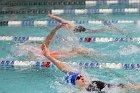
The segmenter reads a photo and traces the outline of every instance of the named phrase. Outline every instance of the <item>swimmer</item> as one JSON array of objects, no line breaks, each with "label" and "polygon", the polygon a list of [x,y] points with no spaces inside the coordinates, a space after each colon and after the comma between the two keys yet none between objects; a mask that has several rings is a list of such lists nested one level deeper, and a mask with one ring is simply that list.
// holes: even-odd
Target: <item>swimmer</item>
[{"label": "swimmer", "polygon": [[[37,45],[25,43],[18,46],[15,47],[17,47],[15,51],[14,52],[15,55],[17,56],[21,56],[26,55],[29,60],[36,59],[42,60],[46,60],[46,57],[44,55],[45,51],[44,53],[44,43],[47,47],[48,47],[52,41],[55,36],[56,32],[66,24],[59,24],[51,31],[50,31],[48,35],[45,39],[43,43],[43,44],[39,45],[41,44],[38,45],[37,43]],[[51,51],[51,56],[52,56],[58,59],[63,59],[63,60],[67,59],[74,58],[80,55],[80,56],[84,56],[84,57],[89,59],[90,57],[92,61],[93,60],[97,60],[95,58],[99,59],[103,59],[105,58],[101,58],[101,54],[100,57],[96,57],[95,55],[98,54],[97,51],[96,51],[93,49],[86,48],[82,46],[79,47],[79,42],[76,46],[75,48],[75,46],[71,48],[71,46],[68,50],[68,47],[66,51],[66,49],[62,50]],[[92,55],[88,53],[92,53],[93,55],[91,56]],[[75,44],[75,41],[74,42]],[[21,51],[23,52],[20,52]]]},{"label": "swimmer", "polygon": [[[44,55],[45,54],[44,49],[44,44],[45,44],[47,48],[51,42],[53,38],[56,33],[57,30],[58,32],[58,28],[59,29],[65,24],[60,24],[56,26],[49,34],[44,41],[44,43],[40,46],[42,50],[42,54]],[[50,53],[54,56],[57,57],[57,55],[66,54],[74,54],[80,52],[80,54],[82,50],[84,52],[86,50],[83,50],[80,49],[76,51],[77,50],[71,49],[73,50],[67,51],[63,52],[65,51],[61,52],[63,51],[57,51]]]},{"label": "swimmer", "polygon": [[[45,44],[47,47],[48,47],[52,40],[56,32],[56,30],[57,32],[59,28],[60,29],[63,25],[64,24],[60,24],[58,25],[51,31],[50,32],[46,38],[45,39],[43,43],[43,44],[39,45],[41,44],[38,45],[37,43],[37,45],[25,43],[18,46],[17,47],[15,51],[15,55],[19,56],[26,55],[28,59],[32,59],[30,60],[35,59],[47,60],[46,59],[46,57],[44,55],[44,47],[41,45]],[[56,57],[56,56],[61,54],[61,51],[54,51],[50,54],[55,57]],[[21,52],[22,51],[24,52]]]},{"label": "swimmer", "polygon": [[[84,48],[80,47],[82,48],[73,48],[66,51],[58,51],[60,50],[51,52],[51,55],[54,57],[58,58],[62,58],[63,57],[65,59],[67,59],[71,57],[69,56],[81,54],[87,56],[87,53],[92,52],[94,52],[95,53],[94,49],[93,51],[90,50],[92,49]],[[56,26],[49,34],[46,38],[43,43],[40,47],[42,51],[42,55],[44,55],[45,54],[44,49],[44,45],[45,43],[46,47],[48,47],[55,35],[58,30],[59,29],[64,26],[64,24],[60,24]]]},{"label": "swimmer", "polygon": [[47,46],[44,44],[44,49],[45,47],[44,52],[45,50],[45,56],[52,62],[56,65],[58,69],[67,74],[66,78],[65,79],[66,82],[73,85],[74,86],[78,87],[80,90],[85,90],[85,89],[90,92],[95,91],[99,91],[97,92],[101,93],[104,88],[110,88],[117,87],[125,89],[127,89],[131,88],[136,90],[140,90],[140,85],[138,84],[131,84],[127,85],[123,84],[114,85],[110,84],[100,81],[91,81],[87,80],[87,78],[83,75],[81,73],[73,72],[73,70],[68,67],[68,65],[56,59],[55,57],[51,56],[50,52]]},{"label": "swimmer", "polygon": [[[42,54],[45,55],[44,48],[44,43],[46,47],[47,46],[48,47],[53,38],[56,33],[56,30],[57,32],[59,28],[60,29],[63,25],[64,24],[60,24],[56,26],[49,34],[46,38],[44,42],[40,47],[42,50]],[[54,51],[56,52],[52,52],[51,55],[55,57],[60,54],[61,54],[61,51]]]},{"label": "swimmer", "polygon": [[[55,51],[51,53],[52,55],[53,56],[60,59],[68,59],[74,57],[76,57],[80,55],[84,56],[84,57],[92,60],[95,59],[93,60],[98,60],[103,61],[101,60],[105,60],[109,57],[103,55],[99,52],[93,49],[83,47],[79,46],[81,47],[73,47],[64,51],[61,50]],[[44,41],[44,42],[41,46],[42,52],[43,50],[42,55],[44,55],[44,44],[48,47],[55,35],[58,30],[59,29],[67,24],[60,24],[56,26],[49,34]],[[98,56],[99,55],[101,56]]]},{"label": "swimmer", "polygon": [[110,25],[103,23],[107,26],[109,27],[106,27],[98,29],[89,29],[82,26],[77,26],[69,21],[67,20],[52,14],[48,14],[49,17],[56,20],[61,23],[65,24],[65,26],[64,24],[65,28],[70,29],[77,33],[78,32],[88,32],[86,33],[90,32],[88,33],[92,32],[96,33],[101,32],[108,32],[106,31],[111,32],[113,32],[123,34],[128,34],[126,31],[122,30],[119,29],[119,28],[112,25]]}]

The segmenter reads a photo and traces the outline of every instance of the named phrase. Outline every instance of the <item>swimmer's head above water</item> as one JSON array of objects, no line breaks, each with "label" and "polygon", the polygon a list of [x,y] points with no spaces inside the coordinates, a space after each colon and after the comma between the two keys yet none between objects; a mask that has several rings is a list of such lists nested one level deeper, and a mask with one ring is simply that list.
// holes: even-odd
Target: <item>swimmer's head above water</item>
[{"label": "swimmer's head above water", "polygon": [[69,73],[65,79],[67,83],[71,83],[72,85],[76,85],[80,87],[84,87],[86,84],[86,80],[83,78],[85,77],[77,73],[70,73],[70,75]]},{"label": "swimmer's head above water", "polygon": [[[106,83],[105,83],[101,81],[97,81],[87,82],[87,81],[84,76],[78,73],[74,73],[73,71],[68,68],[67,64],[64,63],[59,60],[58,60],[54,57],[52,56],[50,51],[46,45],[44,44],[43,43],[44,47],[44,52],[45,52],[44,56],[45,56],[52,62],[57,66],[57,68],[65,73],[69,73],[68,76],[67,75],[65,79],[67,83],[71,83],[72,85],[76,85],[81,89],[86,89],[88,91],[101,91],[107,86],[109,89],[112,85],[113,87],[113,85]],[[130,85],[124,85],[127,87],[125,88],[129,87],[127,88],[139,89],[140,91],[140,84],[132,84]],[[123,88],[125,86],[121,84],[122,85],[116,86],[119,87]]]},{"label": "swimmer's head above water", "polygon": [[[85,32],[87,29],[85,27],[81,26],[75,26],[73,30],[73,31],[77,33],[80,32]],[[63,25],[67,25],[69,23],[62,23],[64,22],[60,23]]]},{"label": "swimmer's head above water", "polygon": [[76,26],[74,30],[74,32],[85,32],[86,30],[86,28],[82,26]]}]

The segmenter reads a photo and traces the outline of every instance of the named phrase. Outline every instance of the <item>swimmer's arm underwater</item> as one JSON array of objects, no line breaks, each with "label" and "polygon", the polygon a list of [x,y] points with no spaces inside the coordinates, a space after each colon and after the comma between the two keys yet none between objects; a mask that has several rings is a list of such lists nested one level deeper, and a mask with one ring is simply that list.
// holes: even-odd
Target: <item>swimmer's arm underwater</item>
[{"label": "swimmer's arm underwater", "polygon": [[72,72],[68,69],[67,70],[67,65],[64,63],[58,60],[52,56],[50,55],[50,51],[49,50],[46,46],[44,43],[45,51],[45,56],[54,63],[57,67],[59,69],[63,72],[68,73]]}]

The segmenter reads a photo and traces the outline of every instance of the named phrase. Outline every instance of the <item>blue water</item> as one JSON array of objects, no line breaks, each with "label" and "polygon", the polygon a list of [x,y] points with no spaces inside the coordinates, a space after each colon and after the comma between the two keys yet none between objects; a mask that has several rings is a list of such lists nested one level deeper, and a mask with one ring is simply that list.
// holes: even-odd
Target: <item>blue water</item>
[{"label": "blue water", "polygon": [[[58,69],[54,68],[39,68],[34,67],[30,68],[26,68],[18,67],[19,68],[11,67],[0,67],[0,93],[72,93],[77,90],[74,88],[70,86],[66,86],[65,82],[64,81],[65,74],[59,71]],[[95,49],[99,51],[109,57],[109,59],[105,59],[100,62],[108,63],[106,62],[113,63],[139,63],[140,57],[140,44],[135,42],[120,42],[98,43],[89,43],[81,42],[85,47]],[[85,70],[90,79],[95,80],[101,80],[105,82],[114,83],[127,83],[125,84],[132,83],[140,83],[139,76],[140,73],[139,70],[130,70],[118,69],[120,70],[112,69],[102,69],[86,68]],[[0,36],[33,36],[46,37],[48,34],[55,26],[50,25],[46,27],[35,27],[31,26],[19,27],[15,27],[1,26],[0,29]],[[69,14],[65,14],[63,15],[59,15],[60,17],[71,20],[140,20],[140,14],[106,14],[78,15],[74,14],[68,15]],[[114,24],[112,25],[118,28],[119,29],[124,30],[128,33],[126,34],[121,35],[123,34],[109,32],[99,33],[81,33],[75,35],[78,37],[132,37],[139,37],[140,35],[140,26],[135,26],[138,24]],[[101,5],[97,7],[92,7],[80,6],[76,5],[78,6],[61,6],[63,7],[57,6],[16,6],[12,7],[6,6],[0,8],[4,10],[13,9],[56,9],[61,8],[59,9],[70,8],[105,8],[112,7],[110,8],[117,7],[121,8],[126,7],[139,7],[135,5],[119,5],[121,6],[113,5]],[[30,60],[23,57],[18,57],[13,54],[12,50],[16,45],[20,43],[21,42],[9,41],[0,41],[0,60]],[[0,21],[19,20],[53,20],[48,17],[44,13],[43,15],[39,14],[38,15],[30,14],[31,15],[25,14],[16,15],[12,14],[9,14],[5,15],[0,15]],[[91,59],[83,57],[78,58],[71,59],[67,60],[64,61],[68,62],[96,62],[93,57],[92,59]],[[80,24],[88,28],[93,28],[91,29],[97,28],[106,27],[106,25],[100,24],[102,25]],[[125,93],[123,92],[117,92],[114,88],[113,92],[108,92],[111,93]],[[128,92],[133,93],[139,93],[139,91],[135,91],[131,90]],[[38,42],[36,42],[32,44],[38,44]],[[78,92],[75,93],[79,93],[79,90]]]}]

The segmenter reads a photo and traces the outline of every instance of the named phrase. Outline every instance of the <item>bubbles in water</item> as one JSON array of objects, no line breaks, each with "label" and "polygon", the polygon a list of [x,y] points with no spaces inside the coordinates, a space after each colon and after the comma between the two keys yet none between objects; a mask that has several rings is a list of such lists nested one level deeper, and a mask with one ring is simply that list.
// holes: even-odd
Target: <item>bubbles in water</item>
[{"label": "bubbles in water", "polygon": [[137,21],[137,25],[136,25],[139,29],[140,27],[140,21]]},{"label": "bubbles in water", "polygon": [[105,93],[128,93],[128,91],[124,89],[118,87],[115,87],[111,88],[105,89]]},{"label": "bubbles in water", "polygon": [[140,51],[139,47],[132,45],[129,46],[120,50],[119,53],[122,55],[128,55],[136,53]]},{"label": "bubbles in water", "polygon": [[73,32],[73,31],[70,30],[65,28],[61,28],[63,29],[59,29],[61,30],[59,31],[58,32],[54,38],[51,44],[52,45],[51,48],[55,48],[55,49],[64,51],[69,50],[73,49],[71,48],[76,48],[81,46],[81,44],[79,44],[79,40],[75,35]]},{"label": "bubbles in water", "polygon": [[25,44],[27,43],[23,44],[20,44],[12,46],[11,50],[12,52],[15,57],[20,57],[24,58],[24,61],[26,59],[31,60],[42,59],[42,60],[46,58],[42,55],[42,52],[39,46],[40,45],[35,44],[37,45],[34,44],[34,45],[30,43],[31,44]]}]

